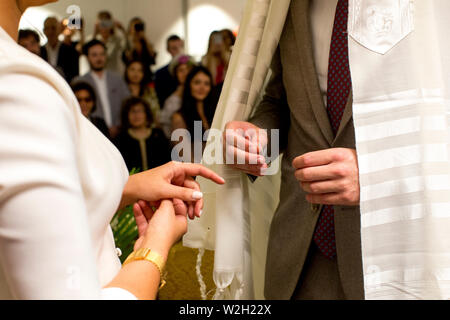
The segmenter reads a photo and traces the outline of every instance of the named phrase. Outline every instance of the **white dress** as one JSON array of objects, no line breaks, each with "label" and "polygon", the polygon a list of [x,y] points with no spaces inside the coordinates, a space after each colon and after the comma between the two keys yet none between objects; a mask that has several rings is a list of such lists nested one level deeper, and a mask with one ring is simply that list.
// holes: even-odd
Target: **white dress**
[{"label": "white dress", "polygon": [[113,279],[121,267],[117,254],[111,229],[109,224],[119,204],[122,191],[128,177],[126,166],[118,150],[81,114],[79,106],[69,86],[46,62],[17,45],[4,30],[0,28],[0,299],[68,299],[135,298],[129,292],[120,289],[104,290],[100,289]]}]

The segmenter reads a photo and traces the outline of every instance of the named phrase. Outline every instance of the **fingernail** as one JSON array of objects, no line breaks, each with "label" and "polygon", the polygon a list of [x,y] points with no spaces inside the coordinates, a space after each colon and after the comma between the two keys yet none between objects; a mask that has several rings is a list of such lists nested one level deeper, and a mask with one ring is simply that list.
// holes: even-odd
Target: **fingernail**
[{"label": "fingernail", "polygon": [[192,199],[195,200],[201,200],[203,197],[203,193],[198,191],[194,191],[192,195]]},{"label": "fingernail", "polygon": [[201,217],[203,213],[203,211],[202,209],[199,213],[199,217]]}]

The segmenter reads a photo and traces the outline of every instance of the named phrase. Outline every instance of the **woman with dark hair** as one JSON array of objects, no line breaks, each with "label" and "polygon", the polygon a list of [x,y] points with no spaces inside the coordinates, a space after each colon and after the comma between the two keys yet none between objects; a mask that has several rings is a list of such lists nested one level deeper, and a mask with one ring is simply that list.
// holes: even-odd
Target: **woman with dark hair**
[{"label": "woman with dark hair", "polygon": [[[194,143],[193,139],[200,138],[200,140],[194,142],[202,143],[204,149],[206,144],[203,140],[203,134],[199,138],[195,134],[195,125],[201,124],[203,133],[210,129],[212,124],[217,104],[217,100],[213,92],[213,82],[211,74],[208,69],[202,66],[196,66],[189,74],[186,79],[183,96],[182,106],[179,112],[175,113],[172,117],[172,130],[183,129],[187,130],[186,134],[182,135],[183,139],[183,145],[186,141],[184,139],[189,139],[187,132],[190,134],[190,141]],[[196,159],[180,153],[179,155],[183,158],[183,161],[199,162],[200,159]],[[176,145],[182,141],[175,141]],[[190,154],[194,155],[195,151]]]},{"label": "woman with dark hair", "polygon": [[166,137],[170,139],[172,131],[172,125],[171,120],[174,113],[180,110],[182,103],[183,96],[184,90],[184,86],[187,77],[189,73],[197,64],[195,60],[190,56],[182,54],[175,57],[169,65],[168,69],[170,74],[175,78],[178,84],[177,88],[166,100],[160,114],[160,124],[166,135]]},{"label": "woman with dark hair", "polygon": [[172,118],[172,126],[173,130],[182,128],[188,130],[192,137],[194,134],[194,125],[196,121],[201,121],[203,130],[205,131],[210,129],[215,112],[217,103],[212,90],[213,82],[211,74],[208,69],[202,66],[197,66],[192,69],[186,79],[183,95],[183,99],[182,106],[179,112],[175,113]]},{"label": "woman with dark hair", "polygon": [[97,107],[96,104],[96,95],[95,91],[91,85],[86,82],[78,81],[71,85],[73,91],[80,105],[81,110],[83,115],[88,119],[109,139],[110,139],[109,129],[108,128],[103,118],[92,116],[95,111]]},{"label": "woman with dark hair", "polygon": [[148,82],[145,76],[145,67],[141,60],[132,60],[127,64],[124,79],[127,84],[132,95],[132,96],[141,98],[145,100],[150,106],[152,112],[155,126],[159,124],[160,107],[154,86]]},{"label": "woman with dark hair", "polygon": [[121,112],[121,121],[122,125],[121,130],[114,142],[121,153],[129,170],[136,169],[143,171],[163,165],[170,161],[170,145],[161,129],[153,127],[153,116],[150,110],[149,104],[143,99],[136,97],[132,97],[124,101]]}]

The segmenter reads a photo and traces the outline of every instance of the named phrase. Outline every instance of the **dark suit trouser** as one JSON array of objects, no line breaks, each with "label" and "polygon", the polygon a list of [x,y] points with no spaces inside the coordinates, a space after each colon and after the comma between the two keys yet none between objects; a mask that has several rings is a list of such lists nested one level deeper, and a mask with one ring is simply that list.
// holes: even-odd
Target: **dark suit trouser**
[{"label": "dark suit trouser", "polygon": [[342,287],[336,259],[332,260],[325,257],[318,249],[316,245],[312,243],[301,275],[295,291],[292,297],[292,300],[343,300],[345,297]]}]

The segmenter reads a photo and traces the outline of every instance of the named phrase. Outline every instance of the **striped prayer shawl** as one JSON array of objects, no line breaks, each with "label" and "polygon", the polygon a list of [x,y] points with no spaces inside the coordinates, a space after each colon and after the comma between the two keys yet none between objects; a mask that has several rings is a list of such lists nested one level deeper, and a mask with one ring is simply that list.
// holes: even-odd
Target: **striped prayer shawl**
[{"label": "striped prayer shawl", "polygon": [[[224,187],[218,187],[203,179],[199,179],[204,196],[205,202],[203,219],[189,223],[189,231],[183,240],[185,246],[200,249],[200,259],[204,248],[215,250],[214,282],[218,288],[214,299],[263,299],[264,269],[268,236],[268,227],[278,202],[280,175],[265,178],[253,185],[248,186],[248,178],[241,173],[230,169],[223,165],[206,165],[224,177],[227,183]],[[280,38],[291,0],[249,0],[246,5],[237,40],[234,48],[222,93],[213,122],[212,128],[223,130],[228,122],[235,120],[246,120],[261,97],[272,59]],[[205,287],[201,284],[203,298],[206,298]],[[257,198],[265,194],[264,201]],[[258,217],[251,217],[258,211]],[[258,236],[252,238],[251,233]],[[197,272],[200,279],[201,274]]]},{"label": "striped prayer shawl", "polygon": [[432,0],[371,1],[351,0],[349,33],[351,39],[349,48],[353,87],[353,114],[356,136],[361,188],[361,233],[366,299],[450,299],[450,173],[449,150],[449,105],[450,48],[448,40],[450,1]]}]

